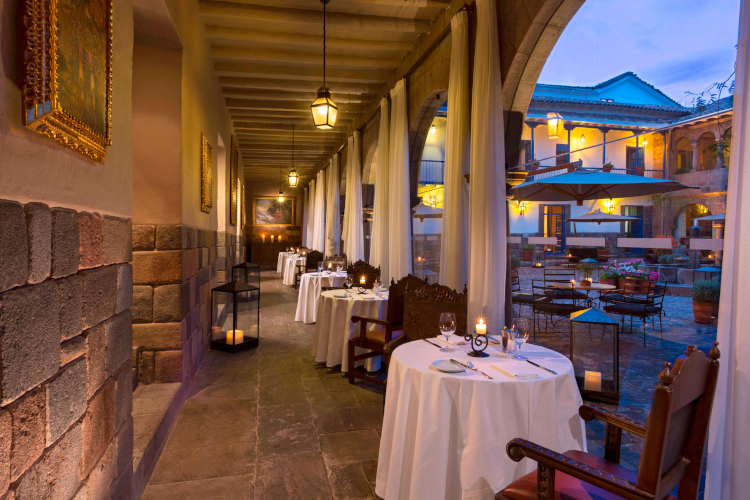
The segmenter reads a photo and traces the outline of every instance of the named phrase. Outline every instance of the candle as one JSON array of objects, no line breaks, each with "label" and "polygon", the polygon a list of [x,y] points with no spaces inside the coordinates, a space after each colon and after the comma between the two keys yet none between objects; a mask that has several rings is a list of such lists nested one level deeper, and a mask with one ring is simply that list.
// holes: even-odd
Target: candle
[{"label": "candle", "polygon": [[479,322],[476,326],[476,333],[479,335],[486,335],[487,324],[484,324],[484,320],[480,318]]},{"label": "candle", "polygon": [[584,390],[589,391],[601,392],[602,384],[602,378],[600,372],[590,371],[585,371],[584,386]]},{"label": "candle", "polygon": [[362,276],[360,280],[360,284],[363,285],[365,285],[366,279],[365,281],[365,276]]},{"label": "candle", "polygon": [[332,264],[330,261],[328,264],[328,268],[329,270],[332,269]]},{"label": "candle", "polygon": [[270,240],[273,244],[274,240],[274,235],[271,235],[270,238]]},{"label": "candle", "polygon": [[277,239],[278,242],[281,242],[282,238],[282,237],[280,234]]},{"label": "candle", "polygon": [[242,343],[244,340],[244,331],[240,330],[230,330],[226,332],[226,343],[230,345],[236,345]]},{"label": "candle", "polygon": [[265,243],[265,234],[263,234],[261,235],[262,241],[262,243]]}]

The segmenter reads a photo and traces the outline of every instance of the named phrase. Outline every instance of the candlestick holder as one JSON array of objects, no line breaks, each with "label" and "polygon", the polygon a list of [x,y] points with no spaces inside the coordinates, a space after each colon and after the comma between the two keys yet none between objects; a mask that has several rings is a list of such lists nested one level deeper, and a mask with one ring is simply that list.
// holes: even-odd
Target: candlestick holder
[{"label": "candlestick holder", "polygon": [[484,335],[477,335],[475,330],[474,334],[470,333],[467,333],[464,338],[470,345],[473,351],[468,353],[468,356],[475,357],[487,357],[490,355],[483,351],[485,351],[489,343],[488,338]]}]

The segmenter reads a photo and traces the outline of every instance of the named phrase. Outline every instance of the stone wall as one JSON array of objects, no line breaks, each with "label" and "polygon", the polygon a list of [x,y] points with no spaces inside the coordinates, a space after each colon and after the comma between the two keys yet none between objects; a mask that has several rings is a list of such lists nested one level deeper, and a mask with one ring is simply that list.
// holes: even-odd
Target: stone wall
[{"label": "stone wall", "polygon": [[86,498],[93,499],[130,499],[132,485],[132,376],[130,363],[132,282],[130,220],[34,203],[21,204],[14,201],[0,201],[0,347],[0,498],[21,500]]}]

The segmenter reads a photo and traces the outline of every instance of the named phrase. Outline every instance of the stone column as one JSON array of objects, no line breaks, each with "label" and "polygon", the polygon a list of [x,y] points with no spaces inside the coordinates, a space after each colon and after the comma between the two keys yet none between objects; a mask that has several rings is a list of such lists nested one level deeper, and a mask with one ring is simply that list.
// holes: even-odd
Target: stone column
[{"label": "stone column", "polygon": [[697,140],[693,141],[691,141],[691,146],[693,147],[692,164],[692,170],[694,171],[698,171],[699,167],[699,157],[698,146],[699,144]]}]

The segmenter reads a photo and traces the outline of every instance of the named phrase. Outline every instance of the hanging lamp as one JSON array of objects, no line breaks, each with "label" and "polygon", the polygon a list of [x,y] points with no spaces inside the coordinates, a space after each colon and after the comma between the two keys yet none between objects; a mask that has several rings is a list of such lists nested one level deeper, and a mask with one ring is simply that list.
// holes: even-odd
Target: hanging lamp
[{"label": "hanging lamp", "polygon": [[278,196],[278,201],[279,203],[283,203],[285,199],[282,187],[282,169],[283,168],[279,167],[280,177],[280,188]]},{"label": "hanging lamp", "polygon": [[293,131],[292,154],[292,168],[288,176],[289,187],[296,187],[298,182],[298,175],[295,168],[294,163],[294,124],[293,127]]},{"label": "hanging lamp", "polygon": [[326,12],[325,14],[326,4],[331,0],[320,0],[323,6],[323,84],[317,91],[317,97],[311,106],[311,110],[315,126],[319,129],[329,130],[334,128],[336,120],[338,109],[332,99],[330,90],[325,84],[326,54]]}]

